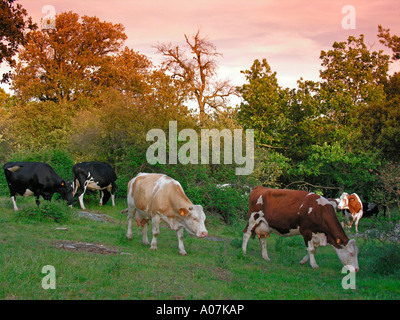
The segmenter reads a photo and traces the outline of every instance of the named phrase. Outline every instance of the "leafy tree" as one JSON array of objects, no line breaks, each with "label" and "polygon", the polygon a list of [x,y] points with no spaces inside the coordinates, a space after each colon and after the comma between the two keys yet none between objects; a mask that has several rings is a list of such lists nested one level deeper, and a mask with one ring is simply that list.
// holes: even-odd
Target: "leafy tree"
[{"label": "leafy tree", "polygon": [[325,143],[321,146],[315,145],[311,147],[311,151],[309,157],[305,160],[299,162],[288,171],[291,182],[287,185],[293,188],[297,184],[301,184],[306,182],[314,188],[321,190],[327,197],[335,197],[340,193],[344,191],[356,192],[364,198],[370,196],[373,190],[372,184],[375,180],[374,170],[379,166],[379,162],[368,153],[357,153],[348,151],[337,142],[331,144]]},{"label": "leafy tree", "polygon": [[363,106],[360,110],[360,115],[359,119],[360,125],[360,132],[356,139],[358,142],[358,147],[366,148],[375,153],[378,153],[382,159],[386,159],[392,161],[400,161],[399,147],[400,143],[400,129],[399,125],[400,121],[400,74],[396,72],[388,81],[385,90],[387,93],[387,100],[383,102],[373,103]]},{"label": "leafy tree", "polygon": [[[383,85],[387,77],[389,62],[389,56],[385,55],[382,50],[371,52],[364,43],[364,35],[360,35],[358,38],[350,36],[346,42],[334,42],[333,49],[326,51],[322,51],[320,56],[324,69],[320,71],[321,85],[320,95],[325,109],[324,114],[329,117],[340,126],[344,126],[350,129],[356,121],[358,114],[358,110],[360,105],[371,102],[379,102],[385,100],[384,86]],[[346,133],[349,134],[351,130]]]},{"label": "leafy tree", "polygon": [[15,106],[9,110],[9,114],[8,118],[9,124],[9,136],[14,142],[15,146],[28,149],[37,149],[45,146],[50,147],[66,147],[70,130],[70,124],[73,114],[73,105],[67,103],[60,105],[51,101],[41,101],[39,102],[27,102],[29,103],[20,102]]},{"label": "leafy tree", "polygon": [[239,122],[246,128],[253,128],[255,131],[255,140],[258,145],[271,148],[284,149],[284,131],[288,124],[288,118],[286,115],[287,108],[289,104],[289,90],[280,88],[276,76],[276,72],[273,72],[265,58],[260,62],[257,58],[249,70],[242,71],[248,82],[238,89],[245,101],[239,106],[238,118]]},{"label": "leafy tree", "polygon": [[80,20],[79,15],[70,11],[61,13],[56,16],[56,28],[38,30],[28,33],[26,43],[20,54],[20,61],[13,75],[13,88],[18,96],[27,101],[32,99],[46,101],[62,102],[73,101],[83,96],[94,97],[106,87],[115,87],[122,91],[127,91],[131,90],[140,92],[141,80],[150,64],[146,57],[126,48],[122,50],[122,46],[127,37],[124,32],[124,27],[120,24],[113,24],[109,22],[101,21],[96,17],[83,16]]},{"label": "leafy tree", "polygon": [[[23,8],[21,4],[15,4],[15,0],[0,0],[0,7],[0,64],[6,62],[11,68],[15,67],[16,63],[14,57],[17,52],[20,45],[25,43],[25,34],[26,30],[35,30],[37,26],[28,15],[26,9]],[[10,72],[3,74],[1,82],[8,82],[9,80]]]},{"label": "leafy tree", "polygon": [[[384,91],[387,99],[378,101],[372,101],[364,105],[360,108],[359,119],[359,134],[355,137],[353,145],[357,148],[365,148],[380,155],[381,159],[385,159],[391,161],[400,161],[400,156],[398,150],[400,143],[400,131],[399,127],[400,119],[400,73],[395,73],[384,82]],[[378,25],[378,35],[380,42],[393,50],[392,60],[400,60],[400,38],[395,35],[390,35],[390,29],[385,29]]]},{"label": "leafy tree", "polygon": [[243,72],[248,82],[237,90],[242,94],[243,99],[237,115],[238,121],[246,128],[253,128],[255,132],[255,140],[260,147],[278,150],[285,156],[293,160],[303,159],[307,155],[307,151],[312,144],[325,142],[331,135],[328,130],[325,130],[326,118],[321,117],[320,103],[318,94],[320,85],[316,82],[299,80],[297,89],[281,88],[277,82],[276,73],[272,71],[267,61],[263,58],[262,62],[256,59],[250,69]]},{"label": "leafy tree", "polygon": [[390,33],[390,28],[386,29],[379,25],[378,28],[378,37],[380,38],[380,42],[393,50],[393,54],[392,59],[395,60],[400,60],[400,37],[396,35],[391,36]]},{"label": "leafy tree", "polygon": [[199,116],[200,123],[204,123],[207,107],[214,111],[219,112],[219,108],[224,106],[226,99],[234,93],[234,87],[230,85],[229,81],[219,81],[217,78],[217,64],[215,59],[221,55],[212,43],[204,37],[200,36],[199,30],[191,39],[185,34],[185,42],[186,48],[175,46],[170,43],[163,43],[156,46],[159,53],[163,55],[164,59],[163,64],[164,68],[171,72],[173,77],[179,79],[183,84],[187,90],[189,97],[195,100],[199,108]]}]

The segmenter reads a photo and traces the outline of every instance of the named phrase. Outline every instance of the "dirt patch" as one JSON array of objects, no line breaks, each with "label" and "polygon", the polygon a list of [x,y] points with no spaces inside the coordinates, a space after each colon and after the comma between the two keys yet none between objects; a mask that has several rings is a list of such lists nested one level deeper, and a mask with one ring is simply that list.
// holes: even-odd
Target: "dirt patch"
[{"label": "dirt patch", "polygon": [[[55,245],[57,249],[60,249],[70,251],[84,251],[99,254],[118,254],[118,249],[116,248],[110,248],[106,247],[103,245],[88,243],[79,242],[67,241],[57,241]],[[125,253],[120,253],[123,254],[127,254]]]},{"label": "dirt patch", "polygon": [[82,217],[90,219],[95,221],[110,222],[115,222],[117,221],[113,218],[105,214],[98,213],[86,211],[78,211],[77,214],[80,217]]}]

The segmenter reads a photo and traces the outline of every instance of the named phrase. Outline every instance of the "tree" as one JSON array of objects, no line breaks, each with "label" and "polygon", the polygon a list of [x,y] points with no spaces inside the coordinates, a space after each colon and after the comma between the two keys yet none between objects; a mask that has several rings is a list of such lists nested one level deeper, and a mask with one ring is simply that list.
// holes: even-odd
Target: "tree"
[{"label": "tree", "polygon": [[191,39],[185,34],[186,49],[179,46],[173,46],[170,42],[156,45],[158,52],[164,56],[163,67],[172,73],[172,78],[178,78],[186,87],[190,98],[194,98],[199,108],[199,119],[201,124],[204,124],[207,106],[218,113],[218,109],[225,103],[226,99],[234,93],[234,87],[230,85],[229,81],[218,81],[217,77],[217,64],[215,59],[222,55],[216,51],[215,46],[206,38],[201,36],[199,31]]},{"label": "tree", "polygon": [[352,126],[357,118],[358,110],[359,106],[366,103],[384,101],[385,97],[384,86],[387,76],[389,61],[389,56],[385,55],[382,50],[370,52],[364,42],[364,34],[358,38],[350,36],[346,42],[334,42],[333,49],[326,52],[322,50],[320,57],[324,69],[320,71],[321,85],[321,100],[325,108],[325,116],[328,116],[340,126]]},{"label": "tree", "polygon": [[358,153],[350,152],[337,142],[330,143],[332,144],[325,143],[321,145],[315,145],[311,146],[309,156],[303,161],[298,162],[288,170],[290,176],[292,181],[285,188],[292,187],[298,184],[306,184],[311,185],[323,192],[328,197],[335,197],[343,191],[352,190],[352,192],[356,192],[363,198],[371,194],[372,190],[371,186],[376,179],[373,173],[375,169],[379,166],[379,162],[368,153]]},{"label": "tree", "polygon": [[[17,52],[20,45],[25,43],[25,34],[26,30],[34,30],[38,27],[34,22],[33,24],[31,17],[28,17],[26,9],[23,8],[21,4],[15,4],[15,0],[0,0],[0,7],[0,64],[6,62],[11,68],[15,67],[16,63],[14,57]],[[1,82],[9,82],[10,72],[3,74]]]},{"label": "tree", "polygon": [[390,33],[390,29],[384,29],[380,24],[378,27],[378,37],[380,38],[380,42],[389,48],[392,49],[393,53],[392,59],[395,60],[400,60],[400,37],[396,35],[391,36]]},{"label": "tree", "polygon": [[260,62],[257,58],[249,70],[242,71],[248,82],[238,89],[242,96],[244,101],[240,106],[238,114],[238,121],[246,128],[251,128],[255,130],[255,140],[259,146],[271,148],[285,149],[285,131],[288,127],[290,121],[287,115],[290,97],[288,89],[281,88],[277,82],[276,73],[272,71],[266,59]]},{"label": "tree", "polygon": [[13,81],[13,88],[18,96],[25,100],[33,100],[60,102],[74,101],[80,97],[94,97],[105,87],[117,87],[122,91],[126,90],[141,91],[139,83],[143,80],[143,75],[151,64],[146,57],[126,48],[122,51],[122,46],[127,37],[124,32],[124,27],[120,24],[113,24],[109,22],[101,21],[96,17],[83,16],[80,20],[79,15],[70,11],[61,13],[56,16],[56,29],[45,29],[33,31],[28,34],[26,43],[20,54],[20,61],[12,77]]},{"label": "tree", "polygon": [[38,149],[46,146],[53,147],[66,147],[70,131],[70,124],[73,113],[73,107],[69,102],[61,106],[55,102],[49,101],[31,102],[25,103],[20,101],[17,105],[11,108],[9,112],[9,135],[17,146],[29,149]]}]

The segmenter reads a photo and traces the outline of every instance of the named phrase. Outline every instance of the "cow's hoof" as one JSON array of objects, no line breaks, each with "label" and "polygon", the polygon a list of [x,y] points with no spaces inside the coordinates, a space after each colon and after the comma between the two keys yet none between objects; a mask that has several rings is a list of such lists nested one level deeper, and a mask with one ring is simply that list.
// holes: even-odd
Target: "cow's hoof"
[{"label": "cow's hoof", "polygon": [[150,250],[157,250],[157,247],[150,247]]},{"label": "cow's hoof", "polygon": [[188,254],[185,252],[179,252],[180,255],[185,256]]}]

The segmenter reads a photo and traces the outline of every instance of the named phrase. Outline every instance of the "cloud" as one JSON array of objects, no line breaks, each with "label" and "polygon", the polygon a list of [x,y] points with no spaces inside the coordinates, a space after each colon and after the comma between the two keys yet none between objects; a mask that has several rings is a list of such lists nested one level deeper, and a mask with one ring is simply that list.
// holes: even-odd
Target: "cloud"
[{"label": "cloud", "polygon": [[[381,49],[377,36],[378,23],[390,28],[394,34],[400,35],[400,23],[397,15],[400,10],[400,1],[386,0],[338,0],[332,1],[310,0],[204,0],[117,0],[113,1],[99,0],[74,1],[52,0],[52,4],[58,12],[71,10],[81,15],[97,16],[102,20],[123,24],[128,38],[125,44],[131,48],[149,56],[157,64],[161,59],[154,47],[158,42],[171,42],[175,44],[182,44],[184,40],[183,34],[193,35],[198,30],[212,41],[223,56],[219,61],[221,78],[230,77],[235,84],[245,81],[239,71],[250,68],[254,60],[266,58],[273,70],[277,72],[279,83],[283,86],[295,87],[297,80],[301,77],[312,80],[318,80],[320,65],[319,55],[321,50],[328,50],[335,41],[345,41],[349,35],[365,34],[367,43],[374,46],[374,50]],[[19,0],[37,23],[43,16],[41,10],[44,5],[48,4],[48,0]],[[342,7],[349,4],[356,8],[356,30],[343,30],[341,23],[343,18]]]}]

